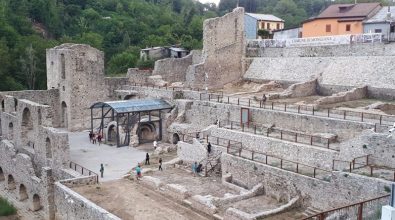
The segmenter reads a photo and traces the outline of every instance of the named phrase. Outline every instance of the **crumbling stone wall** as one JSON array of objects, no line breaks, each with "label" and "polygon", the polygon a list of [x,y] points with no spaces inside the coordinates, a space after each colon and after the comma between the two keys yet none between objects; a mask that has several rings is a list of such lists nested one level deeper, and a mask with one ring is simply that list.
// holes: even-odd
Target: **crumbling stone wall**
[{"label": "crumbling stone wall", "polygon": [[280,93],[271,93],[269,98],[272,100],[272,99],[276,99],[302,97],[303,97],[315,95],[317,94],[318,79],[314,79],[306,82],[302,82],[293,84],[284,91]]},{"label": "crumbling stone wall", "polygon": [[66,186],[70,180],[75,182],[82,181],[85,183],[83,184],[90,184],[83,181],[86,179],[91,180],[88,178],[84,178],[80,180],[78,179],[67,180],[62,182],[56,182],[54,192],[55,196],[56,212],[56,220],[77,220],[84,219],[107,220],[119,220],[121,219],[110,213],[87,199]]},{"label": "crumbling stone wall", "polygon": [[106,77],[105,79],[105,83],[106,87],[102,89],[107,89],[106,93],[107,95],[107,97],[105,98],[103,97],[102,101],[111,100],[115,100],[117,99],[115,91],[129,84],[129,78],[127,77]]},{"label": "crumbling stone wall", "polygon": [[135,83],[139,84],[143,84],[143,85],[147,83],[147,78],[152,75],[152,71],[150,70],[140,70],[137,68],[129,68],[127,74],[127,78],[129,78],[130,85]]},{"label": "crumbling stone wall", "polygon": [[355,88],[349,91],[343,92],[338,93],[331,96],[319,98],[318,100],[314,101],[314,104],[318,106],[327,104],[331,104],[336,103],[350,101],[355,100],[362,99],[367,97],[368,90],[367,86],[363,86],[365,87]]},{"label": "crumbling stone wall", "polygon": [[340,172],[332,172],[329,182],[316,179],[280,169],[233,156],[224,153],[221,158],[221,162],[223,175],[232,174],[233,181],[251,188],[259,183],[263,184],[267,195],[271,195],[280,199],[286,200],[300,195],[303,199],[302,201],[304,206],[312,206],[322,210],[326,210],[359,201],[370,199],[378,196],[387,194],[384,186],[388,187],[391,182],[383,180],[376,179],[354,174],[348,174]]},{"label": "crumbling stone wall", "polygon": [[86,110],[93,102],[101,101],[106,97],[107,93],[104,77],[104,53],[88,45],[76,44],[64,44],[47,50],[47,88],[58,89],[60,93],[60,99],[58,105],[62,107],[61,114],[56,116],[64,119],[61,127],[65,127],[72,131],[84,129],[90,127],[90,112]]},{"label": "crumbling stone wall", "polygon": [[193,56],[194,56],[193,52],[188,55],[182,58],[172,58],[162,59],[155,62],[155,66],[152,75],[160,75],[164,81],[171,83],[174,82],[184,82],[186,79],[186,73],[189,66],[193,64]]}]

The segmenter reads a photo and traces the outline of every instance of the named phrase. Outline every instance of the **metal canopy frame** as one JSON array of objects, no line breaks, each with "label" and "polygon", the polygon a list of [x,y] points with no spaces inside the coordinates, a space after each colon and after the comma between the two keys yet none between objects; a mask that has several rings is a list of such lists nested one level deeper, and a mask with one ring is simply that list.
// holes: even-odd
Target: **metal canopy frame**
[{"label": "metal canopy frame", "polygon": [[[98,102],[94,104],[90,107],[91,111],[91,131],[93,134],[93,122],[96,120],[101,120],[99,130],[103,137],[104,121],[106,119],[111,119],[111,121],[116,121],[116,137],[117,147],[128,146],[130,142],[131,127],[138,123],[139,128],[141,123],[141,115],[144,113],[148,113],[148,121],[143,123],[152,122],[159,122],[159,136],[158,140],[162,140],[162,110],[169,110],[173,108],[170,104],[163,100],[156,99],[154,100],[130,100],[118,101],[102,102]],[[121,142],[119,132],[119,126],[127,126],[125,131],[126,135],[125,140]],[[93,117],[93,109],[101,109],[101,117]],[[152,120],[151,114],[156,111],[158,112],[159,120]],[[120,118],[126,116],[126,120],[120,125]]]}]

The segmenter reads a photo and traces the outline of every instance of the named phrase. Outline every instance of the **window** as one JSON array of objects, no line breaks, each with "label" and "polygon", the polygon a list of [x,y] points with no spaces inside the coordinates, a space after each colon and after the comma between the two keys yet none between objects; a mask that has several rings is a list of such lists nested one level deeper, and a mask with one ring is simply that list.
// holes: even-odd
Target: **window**
[{"label": "window", "polygon": [[265,27],[265,22],[261,22],[260,25],[260,29],[264,29]]},{"label": "window", "polygon": [[61,54],[61,78],[64,79],[65,79],[65,58],[64,54]]},{"label": "window", "polygon": [[347,32],[351,31],[351,25],[349,24],[346,25],[346,30]]},{"label": "window", "polygon": [[326,32],[331,32],[331,25],[326,25]]},{"label": "window", "polygon": [[390,29],[391,34],[392,33],[395,32],[395,26],[391,26]]},{"label": "window", "polygon": [[375,29],[375,33],[382,33],[382,30],[380,29]]},{"label": "window", "polygon": [[281,24],[277,23],[277,29],[280,29],[280,25]]},{"label": "window", "polygon": [[270,30],[270,23],[267,23],[267,29]]}]

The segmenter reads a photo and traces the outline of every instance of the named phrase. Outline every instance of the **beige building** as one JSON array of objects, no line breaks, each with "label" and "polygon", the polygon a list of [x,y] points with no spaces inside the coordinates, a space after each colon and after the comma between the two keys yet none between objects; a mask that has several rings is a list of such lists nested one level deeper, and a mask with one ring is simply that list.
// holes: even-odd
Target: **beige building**
[{"label": "beige building", "polygon": [[266,38],[272,38],[273,34],[272,31],[277,30],[283,29],[284,27],[284,20],[273,15],[267,14],[262,14],[246,13],[245,16],[245,30],[247,38],[248,39],[257,39],[261,38],[258,34],[259,29],[260,30],[266,30],[270,33],[269,34]]}]

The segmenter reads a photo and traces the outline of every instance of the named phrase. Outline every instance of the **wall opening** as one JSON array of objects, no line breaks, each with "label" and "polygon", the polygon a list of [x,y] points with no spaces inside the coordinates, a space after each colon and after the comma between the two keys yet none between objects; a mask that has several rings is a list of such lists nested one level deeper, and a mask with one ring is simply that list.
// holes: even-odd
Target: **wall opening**
[{"label": "wall opening", "polygon": [[14,127],[12,122],[10,122],[8,128],[8,138],[9,140],[13,140],[14,131],[13,127]]},{"label": "wall opening", "polygon": [[34,147],[34,142],[30,140],[34,140],[33,123],[30,110],[28,109],[30,108],[26,108],[23,110],[22,119],[22,127],[21,125],[22,131],[22,142],[23,146],[27,146],[35,148]]},{"label": "wall opening", "polygon": [[67,78],[65,76],[65,58],[64,54],[61,54],[61,78],[63,79]]},{"label": "wall opening", "polygon": [[49,137],[47,137],[46,140],[46,158],[52,158],[52,148],[51,141]]},{"label": "wall opening", "polygon": [[2,100],[1,103],[1,111],[4,112],[5,110],[5,100]]},{"label": "wall opening", "polygon": [[140,124],[140,126],[138,130],[138,134],[140,142],[141,143],[154,142],[152,141],[156,140],[157,134],[155,125],[152,123],[143,123],[145,124]]},{"label": "wall opening", "polygon": [[34,194],[33,197],[32,211],[36,211],[40,210],[42,206],[41,205],[40,197],[36,194]]},{"label": "wall opening", "polygon": [[177,144],[180,140],[180,138],[178,134],[176,133],[174,133],[173,136],[172,142],[173,144]]},{"label": "wall opening", "polygon": [[4,181],[5,179],[4,173],[2,167],[0,167],[0,181]]},{"label": "wall opening", "polygon": [[108,142],[116,142],[116,127],[115,125],[111,125],[108,130],[107,139]]},{"label": "wall opening", "polygon": [[66,128],[68,127],[68,121],[67,108],[67,104],[64,102],[62,102],[61,105],[61,127]]},{"label": "wall opening", "polygon": [[135,95],[126,95],[124,98],[124,100],[127,100],[136,99],[137,96]]},{"label": "wall opening", "polygon": [[18,101],[15,97],[14,100],[14,107],[15,113],[17,111],[18,103]]},{"label": "wall opening", "polygon": [[19,201],[23,201],[29,198],[28,197],[28,196],[26,188],[24,185],[25,184],[20,184],[19,191]]},{"label": "wall opening", "polygon": [[14,190],[16,187],[15,181],[13,176],[10,174],[9,176],[8,174],[7,188],[10,190]]}]

